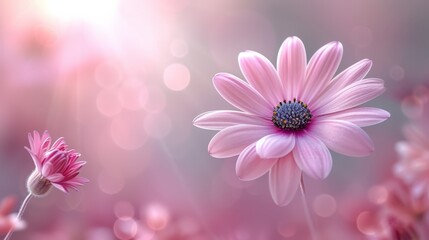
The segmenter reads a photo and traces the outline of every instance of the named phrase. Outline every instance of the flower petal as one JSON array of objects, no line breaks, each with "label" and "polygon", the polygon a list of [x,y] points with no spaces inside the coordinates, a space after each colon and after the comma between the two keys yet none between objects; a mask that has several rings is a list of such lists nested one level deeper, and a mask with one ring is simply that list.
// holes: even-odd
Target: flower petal
[{"label": "flower petal", "polygon": [[272,122],[255,115],[243,112],[237,111],[220,110],[216,111],[211,111],[203,113],[197,116],[193,121],[194,125],[200,128],[211,130],[221,130],[227,127],[239,124],[263,125],[267,125],[272,124]]},{"label": "flower petal", "polygon": [[277,161],[277,159],[261,159],[256,152],[255,142],[244,149],[240,154],[237,160],[236,165],[236,173],[239,179],[246,181],[254,180],[260,177],[270,170],[270,169]]},{"label": "flower petal", "polygon": [[317,179],[322,179],[326,178],[329,174],[332,168],[332,158],[330,153],[328,149],[323,142],[319,139],[307,134],[304,134],[296,138],[295,147],[293,151],[293,156],[296,162],[300,169],[310,176]]},{"label": "flower petal", "polygon": [[355,107],[371,100],[377,97],[383,93],[385,89],[384,88],[383,80],[377,79],[371,78],[373,79],[364,79],[353,83],[347,86],[338,92],[330,96],[324,96],[329,98],[329,102],[312,111],[316,117],[318,115],[323,115],[348,109]]},{"label": "flower petal", "polygon": [[54,173],[56,174],[52,174],[48,176],[46,176],[46,179],[50,181],[51,182],[59,182],[63,180],[64,178],[64,176],[60,173]]},{"label": "flower petal", "polygon": [[272,115],[273,106],[266,101],[260,94],[250,87],[247,83],[236,77],[230,74],[220,73],[215,75],[213,79],[213,83],[215,87],[221,96],[227,101],[234,106],[246,112],[252,113],[259,116],[267,117]]},{"label": "flower petal", "polygon": [[271,168],[269,175],[269,186],[271,195],[275,203],[280,206],[284,206],[290,203],[294,197],[297,190],[299,186],[301,177],[301,171],[296,164],[293,158],[292,154],[288,154],[288,155],[278,160],[276,164]]},{"label": "flower petal", "polygon": [[350,122],[360,127],[371,126],[380,123],[384,121],[390,117],[390,113],[382,109],[369,107],[363,107],[359,108],[354,108],[322,116],[318,119],[320,119],[342,120]]},{"label": "flower petal", "polygon": [[374,149],[373,143],[371,139],[366,132],[359,127],[352,123],[346,121],[338,120],[321,120],[316,123],[312,127],[310,131],[312,135],[320,139],[325,143],[327,147],[336,152],[342,154],[349,156],[358,157],[368,156]]},{"label": "flower petal", "polygon": [[257,141],[256,146],[256,151],[261,158],[280,158],[285,156],[291,152],[295,145],[295,137],[293,134],[281,133],[277,133],[269,135],[264,137]]},{"label": "flower petal", "polygon": [[306,53],[304,45],[301,40],[297,37],[293,36],[286,39],[283,43],[279,51],[277,62],[277,67],[279,76],[282,83],[283,94],[283,98],[287,100],[293,99],[297,95],[297,90],[304,82],[305,70],[307,61],[306,57]]},{"label": "flower petal", "polygon": [[237,155],[242,151],[248,146],[261,138],[266,135],[272,134],[275,130],[272,128],[264,126],[250,125],[236,125],[234,126],[228,127],[222,130],[215,135],[210,142],[208,148],[209,153],[214,157],[219,158],[226,158],[231,157]]},{"label": "flower petal", "polygon": [[53,164],[50,162],[48,162],[42,165],[42,170],[41,172],[42,176],[47,177],[51,174],[52,174],[53,170]]},{"label": "flower petal", "polygon": [[66,189],[68,188],[65,188],[62,184],[52,183],[53,186],[65,193],[66,193],[70,192]]},{"label": "flower petal", "polygon": [[272,106],[276,106],[279,102],[284,100],[283,97],[281,85],[277,72],[271,62],[262,55],[256,52],[251,51],[247,51],[239,54],[239,62],[240,68],[242,72],[246,79],[252,87],[262,95]]},{"label": "flower petal", "polygon": [[352,83],[363,79],[369,71],[372,65],[372,61],[368,59],[363,59],[346,69],[335,77],[327,88],[318,100],[312,103],[312,108],[317,109],[317,108],[330,102],[333,95]]},{"label": "flower petal", "polygon": [[305,79],[305,86],[300,94],[298,94],[298,99],[302,100],[311,106],[314,100],[316,100],[320,93],[325,90],[335,73],[340,63],[342,57],[343,49],[341,42],[332,42],[327,44],[318,50],[313,56],[310,60],[307,67]]}]

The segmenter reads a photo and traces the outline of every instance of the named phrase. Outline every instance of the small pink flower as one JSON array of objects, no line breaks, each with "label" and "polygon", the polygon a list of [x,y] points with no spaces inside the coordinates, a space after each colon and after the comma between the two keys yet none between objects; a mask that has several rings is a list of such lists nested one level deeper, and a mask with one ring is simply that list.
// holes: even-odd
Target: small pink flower
[{"label": "small pink flower", "polygon": [[77,187],[89,181],[85,178],[78,176],[80,168],[87,162],[81,161],[77,161],[81,154],[72,149],[69,149],[63,138],[60,138],[51,145],[51,137],[46,130],[41,137],[37,131],[33,131],[33,137],[30,133],[28,137],[29,138],[30,148],[25,147],[30,154],[35,164],[36,169],[34,171],[30,176],[27,183],[28,190],[34,195],[38,196],[45,195],[52,185],[67,194],[70,188],[77,190]]},{"label": "small pink flower", "polygon": [[286,205],[291,201],[299,185],[302,171],[314,178],[322,179],[327,177],[332,167],[332,158],[328,148],[343,155],[360,157],[369,155],[374,149],[372,139],[360,128],[382,122],[390,116],[389,112],[376,108],[358,106],[379,96],[384,90],[383,80],[373,78],[363,79],[370,69],[372,62],[366,58],[348,68],[333,78],[341,60],[343,49],[340,42],[332,42],[319,49],[307,63],[305,47],[298,37],[290,37],[285,40],[279,52],[276,70],[267,58],[256,52],[248,51],[239,54],[239,65],[247,82],[227,73],[218,73],[213,79],[214,86],[223,98],[242,111],[232,111],[226,110],[206,112],[196,117],[194,124],[198,127],[213,130],[220,130],[209,143],[208,150],[211,155],[218,158],[226,158],[238,155],[236,170],[238,177],[243,180],[253,180],[269,172],[269,184],[272,197],[278,205]]}]

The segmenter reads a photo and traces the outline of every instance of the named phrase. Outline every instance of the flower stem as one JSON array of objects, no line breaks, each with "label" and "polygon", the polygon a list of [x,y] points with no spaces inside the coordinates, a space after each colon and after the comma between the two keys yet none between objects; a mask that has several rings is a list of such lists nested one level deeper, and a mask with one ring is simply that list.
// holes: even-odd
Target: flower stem
[{"label": "flower stem", "polygon": [[311,235],[311,239],[314,240],[318,240],[318,237],[316,231],[314,222],[309,209],[307,200],[306,198],[304,184],[303,178],[301,175],[300,190],[302,197],[304,209],[308,226]]},{"label": "flower stem", "polygon": [[[16,218],[16,222],[18,222],[21,218],[33,194],[29,193],[24,200],[19,210],[18,214]],[[15,227],[13,224],[11,228],[5,237],[4,240],[9,240],[14,231]]]}]

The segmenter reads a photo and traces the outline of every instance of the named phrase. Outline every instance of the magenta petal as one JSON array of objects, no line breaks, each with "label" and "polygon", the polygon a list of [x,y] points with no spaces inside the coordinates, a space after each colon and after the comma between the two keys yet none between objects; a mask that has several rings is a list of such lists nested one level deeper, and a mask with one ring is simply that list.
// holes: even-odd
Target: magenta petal
[{"label": "magenta petal", "polygon": [[328,98],[323,100],[325,104],[321,105],[319,108],[311,112],[317,115],[323,115],[348,109],[358,106],[375,98],[380,95],[384,92],[384,85],[383,80],[379,79],[364,79],[353,83],[347,86],[343,89]]},{"label": "magenta petal", "polygon": [[261,159],[256,152],[255,142],[244,149],[240,154],[237,160],[236,165],[236,173],[239,179],[246,181],[254,180],[260,177],[266,173],[277,161],[277,159]]},{"label": "magenta petal", "polygon": [[359,127],[351,123],[346,121],[336,120],[320,120],[312,127],[311,132],[315,136],[320,139],[325,143],[327,147],[334,151],[348,156],[359,157],[367,156],[374,151],[373,143],[370,137]]},{"label": "magenta petal", "polygon": [[292,154],[288,154],[288,155],[278,160],[276,164],[271,168],[269,175],[269,186],[272,198],[276,204],[280,206],[284,206],[290,203],[294,197],[297,189],[299,187],[301,176],[301,171],[296,164],[293,158]]},{"label": "magenta petal", "polygon": [[272,110],[273,106],[266,101],[260,94],[250,87],[247,83],[236,77],[230,74],[222,73],[216,74],[213,79],[213,83],[215,87],[221,96],[227,101],[234,106],[242,110],[256,115],[263,116],[269,116],[272,114]]},{"label": "magenta petal", "polygon": [[251,51],[247,51],[239,54],[239,62],[240,68],[243,74],[252,87],[260,93],[272,106],[276,106],[279,102],[283,100],[283,95],[281,89],[281,85],[278,74],[271,62],[262,55],[256,52]]},{"label": "magenta petal", "polygon": [[249,125],[236,125],[224,129],[217,133],[212,139],[209,144],[208,149],[209,153],[214,157],[219,158],[226,158],[238,155],[244,149],[251,144],[254,143],[261,138],[266,135],[273,133],[274,131],[273,129],[265,126]]},{"label": "magenta petal", "polygon": [[342,57],[343,49],[341,42],[332,42],[327,44],[317,51],[310,60],[307,67],[305,79],[305,87],[301,90],[303,90],[298,96],[299,100],[303,100],[305,102],[310,106],[325,89],[328,85],[332,79],[340,63]]},{"label": "magenta petal", "polygon": [[306,57],[306,53],[304,45],[299,38],[294,36],[286,39],[283,43],[279,51],[277,62],[277,67],[280,79],[282,83],[283,94],[283,98],[289,100],[293,99],[296,95],[300,84],[304,84],[304,79],[307,60]]},{"label": "magenta petal", "polygon": [[293,134],[279,133],[268,135],[264,137],[257,141],[256,146],[256,151],[261,158],[280,158],[285,156],[291,152],[295,145],[295,137]]},{"label": "magenta petal", "polygon": [[328,149],[322,141],[312,136],[307,134],[308,135],[302,135],[296,138],[295,147],[293,151],[293,156],[296,162],[300,169],[310,176],[316,179],[322,179],[326,178],[329,174],[332,168],[332,158],[330,153]]},{"label": "magenta petal", "polygon": [[390,117],[390,113],[382,109],[369,107],[363,107],[359,108],[354,108],[346,110],[340,112],[336,112],[331,114],[322,116],[321,119],[341,120],[350,122],[360,127],[371,126],[380,123],[384,121]]},{"label": "magenta petal", "polygon": [[193,121],[194,125],[200,128],[211,130],[221,130],[227,127],[239,124],[263,125],[267,125],[272,124],[272,122],[255,115],[243,112],[237,111],[220,110],[218,111],[214,111],[206,112],[197,116]]}]

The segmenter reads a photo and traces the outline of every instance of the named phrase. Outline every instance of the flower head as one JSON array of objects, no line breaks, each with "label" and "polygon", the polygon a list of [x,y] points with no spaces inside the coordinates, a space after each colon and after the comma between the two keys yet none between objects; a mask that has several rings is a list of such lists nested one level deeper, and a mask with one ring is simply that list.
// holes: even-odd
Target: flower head
[{"label": "flower head", "polygon": [[243,180],[253,180],[268,172],[271,195],[278,205],[286,205],[291,201],[299,185],[302,170],[311,177],[322,179],[327,177],[332,167],[332,158],[328,149],[349,156],[368,156],[373,150],[373,142],[361,127],[377,124],[387,119],[391,115],[382,109],[358,106],[383,94],[384,89],[383,80],[373,78],[363,79],[370,69],[372,62],[367,59],[359,61],[333,78],[341,60],[343,48],[340,42],[331,42],[319,49],[307,63],[304,45],[298,37],[291,37],[286,39],[280,49],[277,62],[277,69],[261,54],[249,50],[238,55],[240,68],[247,82],[227,73],[218,73],[213,79],[214,86],[223,98],[241,111],[213,111],[204,113],[196,117],[194,124],[198,127],[213,130],[220,130],[209,143],[208,151],[213,157],[224,158],[238,155],[236,170],[238,177]]},{"label": "flower head", "polygon": [[48,132],[46,130],[41,136],[37,131],[33,131],[33,137],[30,133],[28,137],[29,138],[30,148],[25,147],[30,154],[34,162],[36,168],[29,178],[27,184],[27,188],[33,195],[40,196],[48,192],[51,186],[53,186],[66,193],[68,192],[70,188],[77,190],[77,187],[89,181],[85,178],[78,176],[80,168],[87,162],[77,160],[81,155],[73,149],[69,149],[63,138],[60,138],[51,145],[51,138]]}]

